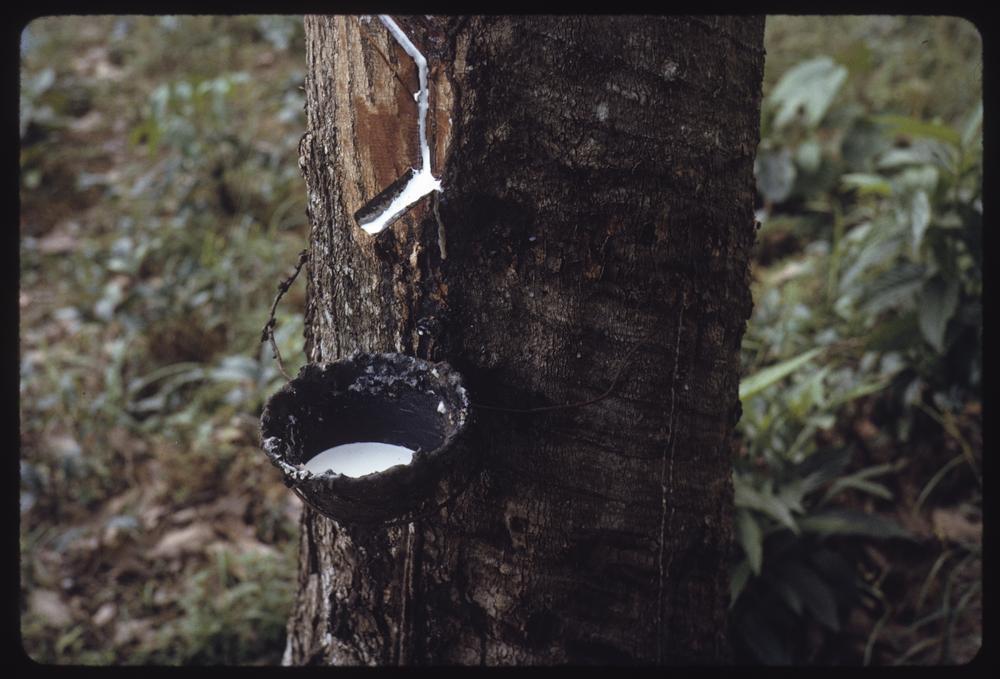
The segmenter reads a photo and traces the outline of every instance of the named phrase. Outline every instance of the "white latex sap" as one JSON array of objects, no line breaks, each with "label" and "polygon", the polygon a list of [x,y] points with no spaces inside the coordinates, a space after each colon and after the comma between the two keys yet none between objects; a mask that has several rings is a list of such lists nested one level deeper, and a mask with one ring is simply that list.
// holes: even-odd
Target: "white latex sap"
[{"label": "white latex sap", "polygon": [[441,182],[431,174],[430,161],[430,150],[426,135],[426,118],[429,105],[428,78],[427,60],[389,15],[380,15],[379,18],[400,45],[413,60],[418,70],[419,91],[413,94],[418,106],[418,132],[421,155],[421,166],[402,191],[383,212],[371,221],[360,225],[368,234],[376,234],[383,230],[395,216],[426,195],[434,191],[442,191]]},{"label": "white latex sap", "polygon": [[414,451],[402,446],[376,442],[354,442],[333,447],[319,453],[306,462],[305,469],[316,476],[328,470],[350,477],[357,477],[382,471],[396,465],[410,463]]}]

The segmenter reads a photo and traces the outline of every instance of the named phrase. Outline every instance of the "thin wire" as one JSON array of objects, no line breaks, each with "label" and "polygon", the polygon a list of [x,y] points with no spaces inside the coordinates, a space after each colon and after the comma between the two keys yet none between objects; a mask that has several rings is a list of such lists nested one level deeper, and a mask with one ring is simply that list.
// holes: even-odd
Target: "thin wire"
[{"label": "thin wire", "polygon": [[269,341],[280,371],[287,380],[292,380],[284,366],[274,335],[274,330],[277,324],[275,315],[278,304],[283,296],[295,281],[301,269],[309,257],[308,250],[301,250],[295,270],[291,276],[278,284],[278,292],[272,304],[268,320],[262,330],[260,342]]}]

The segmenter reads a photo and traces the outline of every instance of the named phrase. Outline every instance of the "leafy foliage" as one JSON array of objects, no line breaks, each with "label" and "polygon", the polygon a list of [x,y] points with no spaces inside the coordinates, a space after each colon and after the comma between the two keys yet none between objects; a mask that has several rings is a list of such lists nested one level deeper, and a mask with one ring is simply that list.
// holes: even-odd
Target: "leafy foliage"
[{"label": "leafy foliage", "polygon": [[[978,402],[981,385],[982,311],[981,99],[975,90],[963,99],[965,110],[948,121],[915,115],[889,93],[879,90],[878,107],[870,102],[869,84],[897,80],[894,62],[876,65],[885,31],[876,29],[828,55],[809,56],[774,75],[765,97],[757,169],[762,266],[757,266],[756,306],[743,347],[745,375],[739,390],[744,409],[735,471],[736,533],[743,556],[732,572],[733,634],[738,654],[772,665],[814,660],[822,653],[843,663],[850,653],[834,650],[849,612],[870,603],[876,589],[864,578],[860,548],[867,544],[923,543],[922,537],[900,524],[918,525],[900,502],[905,474],[918,473],[926,489],[938,483],[944,469],[928,474],[911,430],[927,425],[925,413],[952,426],[938,435],[959,438],[957,420],[965,404]],[[968,443],[947,469],[966,464],[978,475],[978,453]],[[882,419],[896,431],[872,427],[868,418],[874,407],[891,416]],[[872,662],[876,633],[869,631],[868,645],[852,662]],[[768,18],[768,41],[784,33],[783,18]],[[884,599],[881,626],[904,604]],[[907,20],[898,35],[934,29]],[[767,253],[770,245],[792,239],[792,252]],[[823,18],[857,31],[854,18]],[[884,459],[862,464],[873,450],[885,450]],[[869,435],[854,434],[863,422]],[[912,663],[926,648],[905,658]],[[781,47],[768,44],[769,57]],[[941,108],[954,112],[956,101]]]}]

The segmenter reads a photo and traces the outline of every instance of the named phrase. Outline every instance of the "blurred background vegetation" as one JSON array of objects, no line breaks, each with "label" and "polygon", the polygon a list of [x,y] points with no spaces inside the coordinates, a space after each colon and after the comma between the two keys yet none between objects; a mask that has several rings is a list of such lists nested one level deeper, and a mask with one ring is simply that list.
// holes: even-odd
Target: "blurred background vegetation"
[{"label": "blurred background vegetation", "polygon": [[[304,187],[297,165],[297,144],[305,126],[303,106],[304,44],[300,17],[65,17],[34,20],[22,35],[21,164],[21,580],[24,646],[37,661],[67,663],[278,663],[296,577],[297,501],[258,449],[258,418],[263,399],[284,381],[259,338],[279,281],[289,274],[307,240]],[[277,338],[292,372],[302,363],[303,283],[286,294],[279,308]]]},{"label": "blurred background vegetation", "polygon": [[[53,663],[278,664],[295,582],[298,503],[257,448],[257,421],[263,398],[284,381],[259,338],[278,282],[290,273],[309,236],[296,145],[303,130],[304,49],[300,17],[62,17],[33,21],[22,34],[20,267],[21,577],[23,645],[33,659]],[[981,43],[974,26],[960,19],[927,17],[768,17],[763,134],[757,162],[759,239],[754,265],[755,310],[743,346],[742,416],[734,452],[738,554],[732,572],[731,637],[740,663],[936,664],[967,661],[981,645],[981,166]],[[301,366],[304,286],[300,281],[279,304],[277,339],[290,372]]]},{"label": "blurred background vegetation", "polygon": [[732,635],[739,660],[765,663],[934,664],[968,661],[981,647],[982,437],[981,422],[982,308],[982,69],[980,36],[968,21],[942,17],[769,17],[761,142],[756,163],[760,229],[754,265],[754,310],[742,347],[741,418],[735,460],[736,533],[743,555],[732,572]]}]

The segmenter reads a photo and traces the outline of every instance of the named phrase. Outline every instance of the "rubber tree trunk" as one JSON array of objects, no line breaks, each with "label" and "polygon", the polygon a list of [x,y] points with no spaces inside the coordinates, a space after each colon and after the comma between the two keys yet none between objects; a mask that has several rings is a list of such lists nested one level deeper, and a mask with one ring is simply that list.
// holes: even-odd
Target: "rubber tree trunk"
[{"label": "rubber tree trunk", "polygon": [[[333,361],[354,351],[397,352],[449,363],[463,374],[475,408],[466,434],[474,471],[464,490],[436,512],[400,525],[342,525],[307,508],[302,515],[298,598],[290,623],[285,663],[380,664],[712,663],[725,660],[732,502],[729,436],[738,417],[738,349],[751,308],[747,262],[755,238],[753,177],[764,54],[762,17],[583,17],[395,18],[428,62],[430,164],[444,191],[424,198],[377,236],[362,231],[353,215],[392,182],[420,164],[416,63],[376,17],[307,17],[307,131],[300,148],[312,227],[306,341],[310,361]],[[532,412],[508,411],[590,402],[585,405]]]}]

